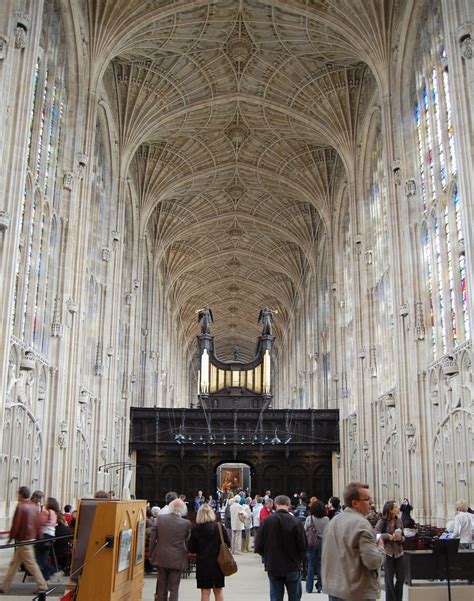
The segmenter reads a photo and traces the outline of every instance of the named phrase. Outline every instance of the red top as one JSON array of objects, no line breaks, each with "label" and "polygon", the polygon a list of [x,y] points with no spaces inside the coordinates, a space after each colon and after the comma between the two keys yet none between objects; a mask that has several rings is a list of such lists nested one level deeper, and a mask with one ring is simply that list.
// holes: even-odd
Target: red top
[{"label": "red top", "polygon": [[272,510],[270,510],[265,506],[263,506],[260,512],[259,516],[260,522],[260,526],[262,522],[262,521],[272,513]]}]

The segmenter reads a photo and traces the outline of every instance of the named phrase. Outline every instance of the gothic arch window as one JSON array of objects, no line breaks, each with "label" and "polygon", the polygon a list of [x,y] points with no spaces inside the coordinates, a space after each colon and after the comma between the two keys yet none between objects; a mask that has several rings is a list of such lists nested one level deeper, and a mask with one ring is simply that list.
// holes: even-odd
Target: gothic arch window
[{"label": "gothic arch window", "polygon": [[354,317],[353,304],[353,263],[352,259],[353,251],[353,244],[351,232],[351,219],[349,203],[346,193],[344,199],[345,206],[342,218],[341,231],[342,254],[341,259],[342,263],[341,268],[342,274],[342,292],[340,296],[338,305],[339,315],[339,321],[341,328],[341,343],[343,350],[343,360],[344,368],[342,374],[341,390],[343,398],[350,399],[352,391],[356,352],[355,345]]},{"label": "gothic arch window", "polygon": [[372,377],[377,377],[379,394],[383,393],[393,385],[393,337],[392,332],[394,315],[391,284],[386,176],[384,166],[384,156],[383,139],[380,116],[375,116],[369,132],[368,145],[368,154],[366,162],[366,195],[367,201],[365,207],[366,238],[367,242],[365,260],[368,272],[369,302],[371,309],[371,348],[369,362]]},{"label": "gothic arch window", "polygon": [[446,53],[440,2],[431,0],[427,4],[418,39],[414,75],[414,122],[417,146],[418,170],[421,190],[420,207],[424,221],[422,245],[423,249],[422,257],[425,275],[425,305],[430,316],[431,330],[430,342],[433,359],[437,359],[470,337],[470,328],[467,298],[468,284],[466,270],[461,205],[462,201],[456,183],[457,166],[455,133],[452,120],[449,61]]},{"label": "gothic arch window", "polygon": [[21,238],[14,296],[14,304],[12,317],[14,332],[28,343],[41,350],[45,336],[43,330],[46,323],[45,315],[47,308],[45,304],[45,262],[47,255],[50,216],[47,211],[43,211],[46,201],[54,198],[57,180],[57,171],[62,149],[61,136],[63,120],[67,101],[66,92],[67,83],[65,67],[66,62],[60,17],[57,0],[48,0],[44,5],[42,31],[34,76],[34,85],[27,150],[27,169],[25,191],[23,197],[21,224]]}]

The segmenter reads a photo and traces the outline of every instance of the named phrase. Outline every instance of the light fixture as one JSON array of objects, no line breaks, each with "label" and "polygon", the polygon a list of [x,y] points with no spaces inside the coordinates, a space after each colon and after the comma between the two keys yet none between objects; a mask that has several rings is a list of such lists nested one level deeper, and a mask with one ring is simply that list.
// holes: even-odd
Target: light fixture
[{"label": "light fixture", "polygon": [[289,444],[292,439],[292,437],[290,433],[288,433],[286,438],[284,442],[285,445]]},{"label": "light fixture", "polygon": [[174,436],[174,440],[177,444],[181,444],[180,445],[184,443],[186,439],[184,435],[182,433],[178,433]]},{"label": "light fixture", "polygon": [[274,445],[281,444],[281,440],[279,438],[277,434],[277,429],[275,429],[275,434],[272,440],[271,439],[271,444]]}]

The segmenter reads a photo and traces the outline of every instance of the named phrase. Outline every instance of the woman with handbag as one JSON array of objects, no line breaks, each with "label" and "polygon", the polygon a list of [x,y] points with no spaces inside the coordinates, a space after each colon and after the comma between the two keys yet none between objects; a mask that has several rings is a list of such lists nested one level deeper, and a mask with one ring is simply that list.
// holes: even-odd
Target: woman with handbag
[{"label": "woman with handbag", "polygon": [[192,529],[189,544],[189,553],[196,553],[196,572],[197,588],[201,590],[201,601],[209,601],[212,589],[214,593],[215,601],[223,601],[224,575],[218,563],[218,557],[222,539],[224,545],[230,546],[230,542],[225,529],[221,524],[216,523],[215,513],[208,504],[203,504],[198,510],[196,518],[196,526]]},{"label": "woman with handbag", "polygon": [[382,515],[375,527],[378,542],[383,543],[385,554],[384,572],[385,588],[385,597],[386,601],[402,601],[403,595],[404,572],[403,543],[405,539],[403,532],[403,525],[400,516],[400,508],[397,502],[392,500],[386,502],[383,508]]},{"label": "woman with handbag", "polygon": [[58,501],[54,498],[48,497],[44,508],[40,514],[41,527],[40,534],[42,541],[36,545],[36,550],[37,560],[42,573],[46,581],[55,573],[56,569],[50,565],[49,560],[50,551],[52,547],[52,542],[48,539],[55,538],[55,531],[58,521],[58,514],[60,514],[60,509]]},{"label": "woman with handbag", "polygon": [[324,531],[329,521],[324,503],[318,500],[310,506],[310,514],[305,521],[304,527],[307,537],[308,544],[307,551],[307,566],[306,589],[306,593],[312,593],[314,581],[314,572],[317,576],[316,589],[318,593],[322,592],[321,560]]}]

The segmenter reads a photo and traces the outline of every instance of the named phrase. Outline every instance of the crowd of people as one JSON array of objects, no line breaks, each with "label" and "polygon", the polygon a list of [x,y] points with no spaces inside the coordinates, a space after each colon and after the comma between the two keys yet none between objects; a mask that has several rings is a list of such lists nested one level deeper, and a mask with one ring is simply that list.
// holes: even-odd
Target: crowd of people
[{"label": "crowd of people", "polygon": [[[12,541],[23,544],[16,547],[8,569],[0,586],[0,593],[7,593],[16,574],[22,564],[36,582],[38,593],[48,590],[47,582],[56,571],[67,571],[69,565],[70,551],[70,540],[72,536],[74,525],[74,515],[71,511],[71,505],[66,505],[63,512],[57,500],[51,496],[44,499],[44,493],[38,489],[31,494],[29,488],[25,486],[20,486],[17,496],[18,503],[13,518],[9,534],[8,544]],[[50,561],[53,556],[54,562]]]},{"label": "crowd of people", "polygon": [[[226,495],[206,496],[199,490],[192,503],[187,503],[183,494],[180,500],[175,492],[167,493],[165,506],[160,511],[158,507],[150,508],[150,536],[157,547],[161,543],[167,551],[163,553],[165,560],[150,556],[150,571],[156,564],[158,573],[156,601],[174,600],[178,598],[179,580],[191,554],[196,554],[197,587],[201,590],[201,601],[208,601],[213,590],[216,601],[223,601],[224,577],[216,559],[220,546],[220,527],[224,535],[224,540],[234,555],[253,551],[261,555],[269,581],[271,601],[282,601],[286,590],[289,601],[301,600],[303,580],[307,593],[326,592],[331,601],[359,601],[378,598],[380,594],[379,569],[384,566],[385,601],[401,601],[403,593],[403,545],[405,537],[414,534],[415,522],[411,514],[414,508],[406,498],[400,504],[394,500],[387,501],[380,512],[375,509],[368,484],[353,482],[344,489],[343,502],[335,495],[325,504],[316,497],[308,498],[305,492],[295,493],[291,498],[281,494],[273,498],[270,490],[251,498],[246,490]],[[456,506],[456,515],[445,536],[460,538],[460,547],[471,546],[474,524],[467,502],[461,500]],[[187,506],[196,512],[196,525],[187,532],[174,530],[172,525],[187,513]],[[168,544],[181,553],[171,553]],[[164,517],[171,513],[179,517]]]},{"label": "crowd of people", "polygon": [[[177,601],[181,575],[189,569],[190,557],[195,558],[197,587],[200,591],[202,601],[209,601],[212,591],[216,601],[223,601],[225,578],[219,562],[221,544],[227,545],[234,555],[251,552],[260,554],[268,575],[271,601],[283,601],[285,589],[290,601],[301,600],[303,580],[307,593],[326,592],[330,601],[361,601],[379,598],[379,569],[384,566],[385,601],[402,601],[404,579],[403,542],[414,531],[415,523],[411,515],[413,508],[408,499],[386,501],[380,513],[376,511],[368,485],[354,481],[344,488],[343,503],[335,495],[325,504],[315,496],[308,498],[305,492],[273,497],[271,491],[250,498],[247,490],[213,498],[199,490],[191,503],[181,494],[171,491],[166,494],[164,507],[148,504],[147,513],[145,572],[157,572],[155,601]],[[16,547],[11,563],[0,587],[0,593],[7,592],[21,564],[35,580],[39,592],[47,590],[47,582],[55,570],[68,570],[70,540],[75,524],[75,512],[69,504],[62,511],[57,500],[51,497],[45,499],[42,491],[32,492],[24,485],[18,489],[18,502],[8,538],[22,544]],[[441,538],[458,538],[460,548],[470,548],[473,543],[474,515],[467,502],[461,499],[456,505],[456,514]],[[115,500],[115,493],[100,490],[95,493],[96,498]]]}]

